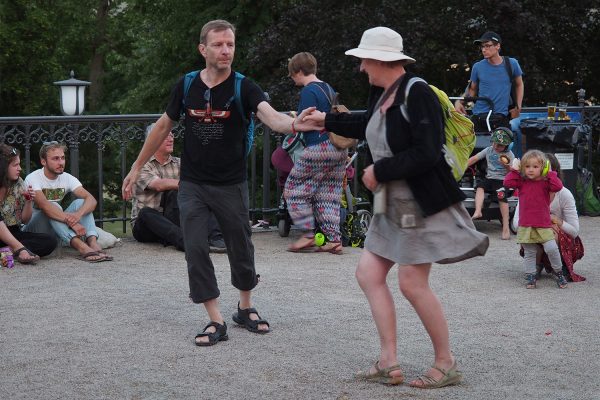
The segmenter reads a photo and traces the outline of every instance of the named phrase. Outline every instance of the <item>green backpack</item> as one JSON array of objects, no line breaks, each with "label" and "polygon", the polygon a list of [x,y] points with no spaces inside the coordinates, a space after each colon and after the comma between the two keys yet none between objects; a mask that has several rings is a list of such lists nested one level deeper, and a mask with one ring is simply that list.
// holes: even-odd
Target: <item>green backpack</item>
[{"label": "green backpack", "polygon": [[600,216],[600,200],[597,193],[593,175],[591,171],[583,168],[579,174],[576,183],[576,191],[575,195],[576,199],[578,213],[581,215],[592,216]]},{"label": "green backpack", "polygon": [[[443,146],[444,157],[447,163],[451,168],[453,175],[457,181],[460,181],[468,165],[468,160],[475,147],[476,139],[473,122],[466,116],[456,111],[452,103],[445,92],[432,85],[429,85],[438,98],[443,111],[444,126],[446,142]],[[420,82],[427,83],[424,79],[413,77],[407,83],[405,90],[404,104],[401,105],[401,112],[406,121],[410,122],[406,103],[410,89],[414,83]]]}]

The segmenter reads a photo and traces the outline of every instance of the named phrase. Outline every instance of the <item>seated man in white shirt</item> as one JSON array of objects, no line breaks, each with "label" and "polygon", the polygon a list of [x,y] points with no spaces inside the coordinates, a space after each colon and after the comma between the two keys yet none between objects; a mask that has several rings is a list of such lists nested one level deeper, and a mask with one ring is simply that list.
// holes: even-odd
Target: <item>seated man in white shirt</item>
[{"label": "seated man in white shirt", "polygon": [[[26,185],[31,185],[36,194],[34,199],[35,205],[31,219],[25,227],[26,231],[33,232],[54,233],[63,244],[68,244],[79,252],[81,259],[92,263],[112,260],[113,258],[104,252],[97,242],[97,234],[93,213],[97,203],[96,199],[85,189],[77,178],[64,171],[66,162],[65,153],[67,148],[64,144],[54,141],[44,143],[40,150],[40,160],[43,167],[29,174],[25,179]],[[69,192],[77,198],[64,211],[60,203]]]}]

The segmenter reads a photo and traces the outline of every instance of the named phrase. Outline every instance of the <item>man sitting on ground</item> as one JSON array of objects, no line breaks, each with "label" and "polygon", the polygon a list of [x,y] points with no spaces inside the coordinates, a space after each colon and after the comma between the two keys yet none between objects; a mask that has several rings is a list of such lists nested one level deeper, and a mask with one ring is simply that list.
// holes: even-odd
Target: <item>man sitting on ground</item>
[{"label": "man sitting on ground", "polygon": [[[97,204],[96,199],[85,189],[77,178],[68,173],[64,172],[66,162],[65,153],[67,149],[64,144],[54,141],[43,144],[40,150],[40,160],[43,167],[29,174],[25,179],[26,185],[31,185],[35,193],[33,214],[24,231],[56,234],[63,245],[68,244],[81,254],[81,259],[92,263],[112,260],[113,258],[104,252],[97,242],[98,232],[97,234],[93,212]],[[64,211],[60,203],[65,197],[70,192],[77,198]]]},{"label": "man sitting on ground", "polygon": [[[164,140],[159,148],[151,158],[143,167],[136,185],[131,216],[132,232],[135,239],[140,242],[158,242],[166,246],[172,245],[180,251],[184,251],[184,241],[179,219],[179,210],[177,204],[177,193],[179,185],[180,165],[180,158],[172,156],[174,145],[174,137],[171,131]],[[209,230],[209,247],[211,252],[225,253],[226,249],[223,238],[215,217],[211,216]],[[147,128],[146,135],[150,132],[154,125],[154,123]]]}]

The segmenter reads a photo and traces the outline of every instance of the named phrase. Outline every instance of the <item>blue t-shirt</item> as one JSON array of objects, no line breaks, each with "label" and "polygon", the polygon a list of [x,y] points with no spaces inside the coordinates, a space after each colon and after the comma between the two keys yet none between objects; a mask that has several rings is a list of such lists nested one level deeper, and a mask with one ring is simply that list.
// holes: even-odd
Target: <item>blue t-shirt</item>
[{"label": "blue t-shirt", "polygon": [[[311,82],[302,89],[300,93],[300,100],[298,106],[298,114],[308,107],[316,107],[318,111],[328,113],[331,109],[331,102],[333,102],[335,94],[335,90],[328,84],[324,82]],[[307,132],[304,132],[304,139],[307,146],[314,145],[328,140],[328,135],[319,131],[311,131]]]},{"label": "blue t-shirt", "polygon": [[[510,99],[511,81],[505,66],[504,61],[498,65],[493,65],[488,60],[484,59],[473,65],[471,73],[470,80],[478,84],[478,96],[485,97],[489,97],[494,102],[494,113],[499,113],[504,115],[508,115],[508,108]],[[483,101],[477,101],[473,109],[473,114],[480,114],[489,112],[489,105]],[[511,64],[513,76],[516,77],[522,76],[522,70],[517,60],[513,58],[509,58]]]}]

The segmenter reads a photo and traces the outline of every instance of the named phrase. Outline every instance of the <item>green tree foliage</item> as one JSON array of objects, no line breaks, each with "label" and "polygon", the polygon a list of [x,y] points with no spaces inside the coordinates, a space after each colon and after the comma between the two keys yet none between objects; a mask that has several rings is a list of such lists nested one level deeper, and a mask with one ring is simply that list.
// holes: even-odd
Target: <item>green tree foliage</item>
[{"label": "green tree foliage", "polygon": [[[287,75],[287,60],[298,51],[310,51],[319,61],[318,77],[332,84],[341,95],[341,101],[352,109],[364,108],[368,91],[367,77],[359,72],[359,59],[343,55],[346,50],[358,46],[363,30],[376,26],[388,26],[402,34],[406,53],[418,61],[408,68],[454,96],[462,93],[469,77],[471,65],[481,58],[480,50],[471,42],[487,30],[497,31],[503,37],[502,54],[518,58],[524,72],[526,106],[542,105],[549,101],[576,102],[575,89],[586,88],[588,98],[596,102],[600,94],[600,80],[595,76],[600,69],[600,55],[595,46],[600,36],[600,6],[597,0],[562,1],[508,0],[504,1],[370,0],[343,2],[329,0],[279,1],[257,0],[35,0],[0,1],[0,116],[59,115],[58,89],[51,83],[68,78],[69,70],[75,70],[77,78],[91,81],[86,113],[99,114],[160,113],[164,111],[173,86],[185,72],[203,67],[204,63],[197,49],[199,33],[203,24],[212,19],[227,19],[237,27],[234,68],[251,77],[269,94],[275,107],[280,110],[296,109],[298,91]],[[120,164],[118,143],[107,143],[104,154],[104,172],[109,190],[117,197],[121,178],[115,174],[113,166]],[[95,160],[96,146],[81,146],[82,159]],[[93,185],[92,167],[82,170],[82,180]],[[139,149],[129,145],[127,157],[129,164]]]},{"label": "green tree foliage", "polygon": [[345,56],[343,51],[358,46],[363,30],[376,26],[387,26],[401,33],[404,39],[405,52],[418,61],[409,68],[455,96],[462,93],[469,77],[471,64],[481,59],[480,51],[472,42],[484,32],[492,29],[503,37],[502,54],[518,58],[525,74],[525,105],[533,106],[543,104],[547,101],[566,100],[572,104],[576,102],[575,90],[584,86],[589,94],[597,99],[600,94],[600,82],[592,71],[600,69],[599,54],[589,48],[600,32],[600,9],[597,2],[585,1],[569,4],[556,0],[542,2],[509,0],[502,2],[487,0],[475,2],[451,2],[436,0],[390,0],[357,2],[339,7],[339,2],[327,0],[308,0],[287,10],[282,7],[271,25],[251,43],[250,58],[254,76],[269,90],[277,105],[285,109],[294,107],[293,89],[286,75],[287,58],[300,51],[311,51],[319,61],[320,77],[334,85],[341,94],[342,102],[358,109],[365,104],[367,81],[358,72],[358,61],[352,57]]},{"label": "green tree foliage", "polygon": [[123,45],[110,52],[108,57],[112,66],[111,71],[107,73],[105,84],[107,88],[104,102],[110,112],[135,113],[162,112],[166,105],[172,87],[185,72],[202,68],[203,64],[197,48],[200,30],[207,21],[214,19],[227,19],[236,25],[238,36],[238,50],[236,54],[236,67],[244,70],[244,40],[267,26],[270,20],[268,14],[270,9],[267,1],[209,1],[183,0],[176,2],[168,0],[138,0],[129,3],[117,25],[120,35],[117,40],[122,41]]},{"label": "green tree foliage", "polygon": [[58,99],[58,89],[53,85],[54,81],[68,79],[70,70],[74,70],[79,78],[88,76],[90,60],[92,56],[91,47],[94,30],[89,28],[94,26],[96,0],[66,0],[44,1],[14,0],[0,3],[0,115],[8,116],[29,115],[55,115],[60,113]]},{"label": "green tree foliage", "polygon": [[38,115],[58,114],[57,90],[51,82],[67,78],[71,69],[76,70],[76,77],[92,81],[89,93],[88,112],[100,114],[121,113],[154,113],[163,111],[173,85],[184,72],[203,67],[203,62],[197,50],[199,30],[206,21],[217,18],[227,19],[238,27],[235,68],[249,75],[271,94],[275,106],[284,109],[295,109],[297,91],[287,76],[287,59],[298,51],[311,51],[319,61],[319,75],[334,85],[341,94],[342,101],[355,109],[364,105],[368,84],[366,79],[358,70],[358,60],[344,55],[344,51],[357,45],[364,30],[374,26],[389,26],[404,35],[406,53],[418,60],[411,69],[452,94],[458,94],[465,87],[471,65],[481,57],[472,40],[486,30],[498,31],[504,39],[501,53],[518,58],[525,73],[525,105],[536,105],[558,100],[575,101],[575,89],[584,86],[589,95],[598,98],[600,85],[593,72],[600,70],[600,54],[592,49],[600,33],[600,10],[597,1],[589,0],[567,3],[557,0],[538,1],[526,0],[451,2],[436,0],[368,0],[344,3],[329,0],[283,1],[222,0],[218,2],[202,0],[64,0],[42,1],[11,0],[0,5],[0,115]]}]

